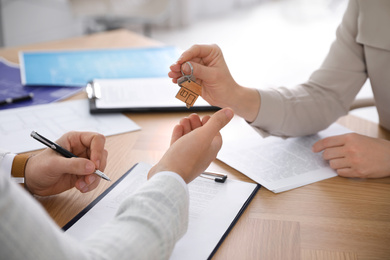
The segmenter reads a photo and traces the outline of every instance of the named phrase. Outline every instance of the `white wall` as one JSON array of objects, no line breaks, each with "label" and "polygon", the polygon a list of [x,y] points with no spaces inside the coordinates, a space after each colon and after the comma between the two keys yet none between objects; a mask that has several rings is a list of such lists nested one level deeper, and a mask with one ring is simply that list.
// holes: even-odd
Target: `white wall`
[{"label": "white wall", "polygon": [[4,46],[9,46],[22,45],[45,41],[48,41],[67,38],[80,35],[82,34],[81,20],[75,18],[70,11],[67,0],[1,0],[1,16],[3,31],[3,42]]},{"label": "white wall", "polygon": [[[1,17],[3,32],[2,37],[4,46],[24,45],[38,42],[56,40],[82,35],[84,31],[84,25],[81,18],[73,15],[71,9],[67,0],[0,0],[1,6]],[[259,2],[269,1],[271,0],[173,0],[172,14],[167,22],[164,26],[171,28],[185,27],[197,22],[207,17],[226,16],[236,9],[250,6]]]}]

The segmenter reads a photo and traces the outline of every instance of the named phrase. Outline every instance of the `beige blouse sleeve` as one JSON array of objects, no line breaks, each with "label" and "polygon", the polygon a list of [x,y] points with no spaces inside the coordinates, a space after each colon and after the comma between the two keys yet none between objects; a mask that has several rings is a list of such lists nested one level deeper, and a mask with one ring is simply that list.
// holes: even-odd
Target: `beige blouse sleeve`
[{"label": "beige blouse sleeve", "polygon": [[261,106],[257,117],[252,125],[276,135],[295,136],[305,135],[315,133],[327,127],[341,116],[347,113],[351,104],[367,78],[366,66],[364,57],[364,53],[362,45],[357,43],[356,39],[358,32],[358,17],[359,12],[356,0],[351,0],[344,15],[342,22],[338,28],[336,34],[336,40],[332,45],[328,54],[325,60],[319,69],[315,71],[307,82],[291,88],[281,87],[273,89],[259,90],[261,97]]}]

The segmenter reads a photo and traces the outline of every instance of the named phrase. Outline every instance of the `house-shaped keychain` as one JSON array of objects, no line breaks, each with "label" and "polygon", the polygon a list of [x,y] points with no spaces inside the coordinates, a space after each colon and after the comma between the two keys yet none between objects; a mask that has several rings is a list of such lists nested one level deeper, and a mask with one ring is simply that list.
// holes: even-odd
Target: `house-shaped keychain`
[{"label": "house-shaped keychain", "polygon": [[191,108],[194,104],[198,97],[202,92],[202,87],[194,81],[196,80],[194,76],[193,75],[193,67],[191,63],[190,62],[186,62],[189,66],[191,70],[191,74],[186,76],[181,67],[181,71],[183,75],[183,76],[179,78],[177,82],[180,87],[181,87],[179,91],[176,96],[176,98],[186,103],[187,108]]},{"label": "house-shaped keychain", "polygon": [[198,97],[202,92],[202,87],[194,81],[192,81],[190,77],[185,76],[178,79],[178,83],[181,88],[180,89],[176,96],[176,98],[186,103],[187,108],[191,108],[194,104]]}]

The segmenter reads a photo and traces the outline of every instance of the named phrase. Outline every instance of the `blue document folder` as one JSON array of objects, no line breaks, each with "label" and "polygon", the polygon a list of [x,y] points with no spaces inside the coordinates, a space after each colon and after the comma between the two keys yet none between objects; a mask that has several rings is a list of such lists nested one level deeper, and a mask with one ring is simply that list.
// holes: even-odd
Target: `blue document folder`
[{"label": "blue document folder", "polygon": [[54,86],[43,86],[39,85],[33,86],[23,86],[21,82],[19,65],[11,63],[1,58],[0,59],[0,101],[5,100],[9,98],[17,98],[21,96],[32,93],[34,97],[31,99],[15,103],[0,106],[0,110],[34,105],[50,103],[56,101],[66,98],[80,91],[83,88],[71,88],[63,86],[62,87]]},{"label": "blue document folder", "polygon": [[25,52],[20,52],[21,73],[22,83],[26,85],[55,85],[78,86],[84,86],[90,81],[96,79],[140,78],[155,77],[165,77],[169,71],[169,66],[177,60],[180,54],[176,47],[165,47],[116,49],[68,51]]}]

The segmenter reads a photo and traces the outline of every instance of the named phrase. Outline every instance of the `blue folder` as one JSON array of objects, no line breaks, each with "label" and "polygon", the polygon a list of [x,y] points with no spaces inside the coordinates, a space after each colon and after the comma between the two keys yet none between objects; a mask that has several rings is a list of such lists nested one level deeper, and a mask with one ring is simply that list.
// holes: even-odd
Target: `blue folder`
[{"label": "blue folder", "polygon": [[68,86],[84,86],[90,81],[94,79],[136,78],[155,77],[165,77],[169,71],[169,66],[177,60],[180,54],[177,48],[169,46],[163,46],[165,47],[116,49],[87,50],[75,51],[56,51],[34,52],[22,52],[19,54],[21,66],[21,76],[23,85],[45,85]]},{"label": "blue folder", "polygon": [[28,86],[24,86],[21,84],[20,71],[18,64],[13,64],[1,58],[0,59],[0,100],[4,100],[8,98],[16,98],[22,96],[33,93],[34,97],[33,99],[23,101],[0,106],[0,110],[15,108],[34,105],[44,104],[54,102],[66,98],[75,94],[83,88],[70,88],[66,86],[44,86],[40,85]]}]

